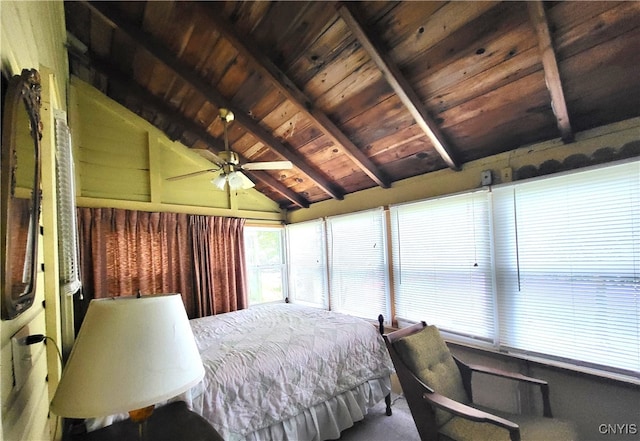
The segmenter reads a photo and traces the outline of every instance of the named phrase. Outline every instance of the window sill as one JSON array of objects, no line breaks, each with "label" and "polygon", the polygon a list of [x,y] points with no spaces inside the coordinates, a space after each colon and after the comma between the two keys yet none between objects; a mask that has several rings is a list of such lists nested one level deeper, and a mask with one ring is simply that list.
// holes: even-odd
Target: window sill
[{"label": "window sill", "polygon": [[563,362],[524,354],[509,353],[472,344],[468,344],[453,340],[444,337],[448,345],[498,359],[524,362],[535,366],[553,370],[580,377],[588,377],[594,380],[617,385],[622,385],[634,388],[640,390],[640,379],[629,375],[619,374]]}]

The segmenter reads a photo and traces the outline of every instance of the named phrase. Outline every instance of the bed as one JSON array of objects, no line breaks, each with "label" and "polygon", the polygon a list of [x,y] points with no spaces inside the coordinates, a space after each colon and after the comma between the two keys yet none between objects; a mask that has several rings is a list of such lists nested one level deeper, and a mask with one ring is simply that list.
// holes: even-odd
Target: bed
[{"label": "bed", "polygon": [[190,408],[205,417],[227,441],[290,440],[298,441],[336,439],[342,431],[364,417],[368,409],[389,394],[393,366],[381,336],[373,325],[363,320],[333,312],[291,304],[274,304],[198,319],[191,320],[193,332],[205,366],[205,377],[200,384],[179,398],[185,400]]}]

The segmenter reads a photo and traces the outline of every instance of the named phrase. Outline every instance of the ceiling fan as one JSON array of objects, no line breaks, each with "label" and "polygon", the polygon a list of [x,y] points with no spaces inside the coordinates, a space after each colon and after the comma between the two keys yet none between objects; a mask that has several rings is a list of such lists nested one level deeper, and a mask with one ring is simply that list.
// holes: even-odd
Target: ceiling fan
[{"label": "ceiling fan", "polygon": [[219,114],[224,126],[224,138],[225,150],[215,154],[208,150],[200,149],[197,150],[200,155],[214,163],[218,167],[198,171],[177,176],[166,178],[170,181],[182,179],[200,175],[206,173],[222,171],[222,172],[210,181],[220,190],[224,190],[227,185],[232,190],[248,189],[256,186],[243,172],[243,170],[265,170],[290,169],[293,167],[291,161],[250,162],[241,165],[238,154],[230,150],[228,140],[227,127],[230,122],[234,120],[234,116],[233,112],[225,108],[219,108]]}]

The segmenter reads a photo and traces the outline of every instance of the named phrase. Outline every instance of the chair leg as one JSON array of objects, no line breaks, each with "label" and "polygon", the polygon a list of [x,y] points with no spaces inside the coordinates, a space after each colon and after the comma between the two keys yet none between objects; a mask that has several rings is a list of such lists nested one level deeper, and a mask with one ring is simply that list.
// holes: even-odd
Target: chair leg
[{"label": "chair leg", "polygon": [[386,414],[387,416],[391,416],[392,415],[391,402],[391,394],[388,394],[385,398],[386,410]]}]

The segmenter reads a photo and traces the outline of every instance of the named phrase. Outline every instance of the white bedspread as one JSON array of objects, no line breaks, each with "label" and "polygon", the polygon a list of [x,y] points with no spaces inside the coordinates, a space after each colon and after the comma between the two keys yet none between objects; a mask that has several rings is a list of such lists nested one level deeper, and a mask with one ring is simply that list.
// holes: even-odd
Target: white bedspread
[{"label": "white bedspread", "polygon": [[382,338],[371,323],[349,316],[292,304],[263,305],[260,307],[190,321],[202,357],[206,373],[201,387],[202,395],[190,401],[194,410],[207,418],[225,439],[237,438],[298,415],[303,411],[371,380],[389,376],[394,370]]}]

